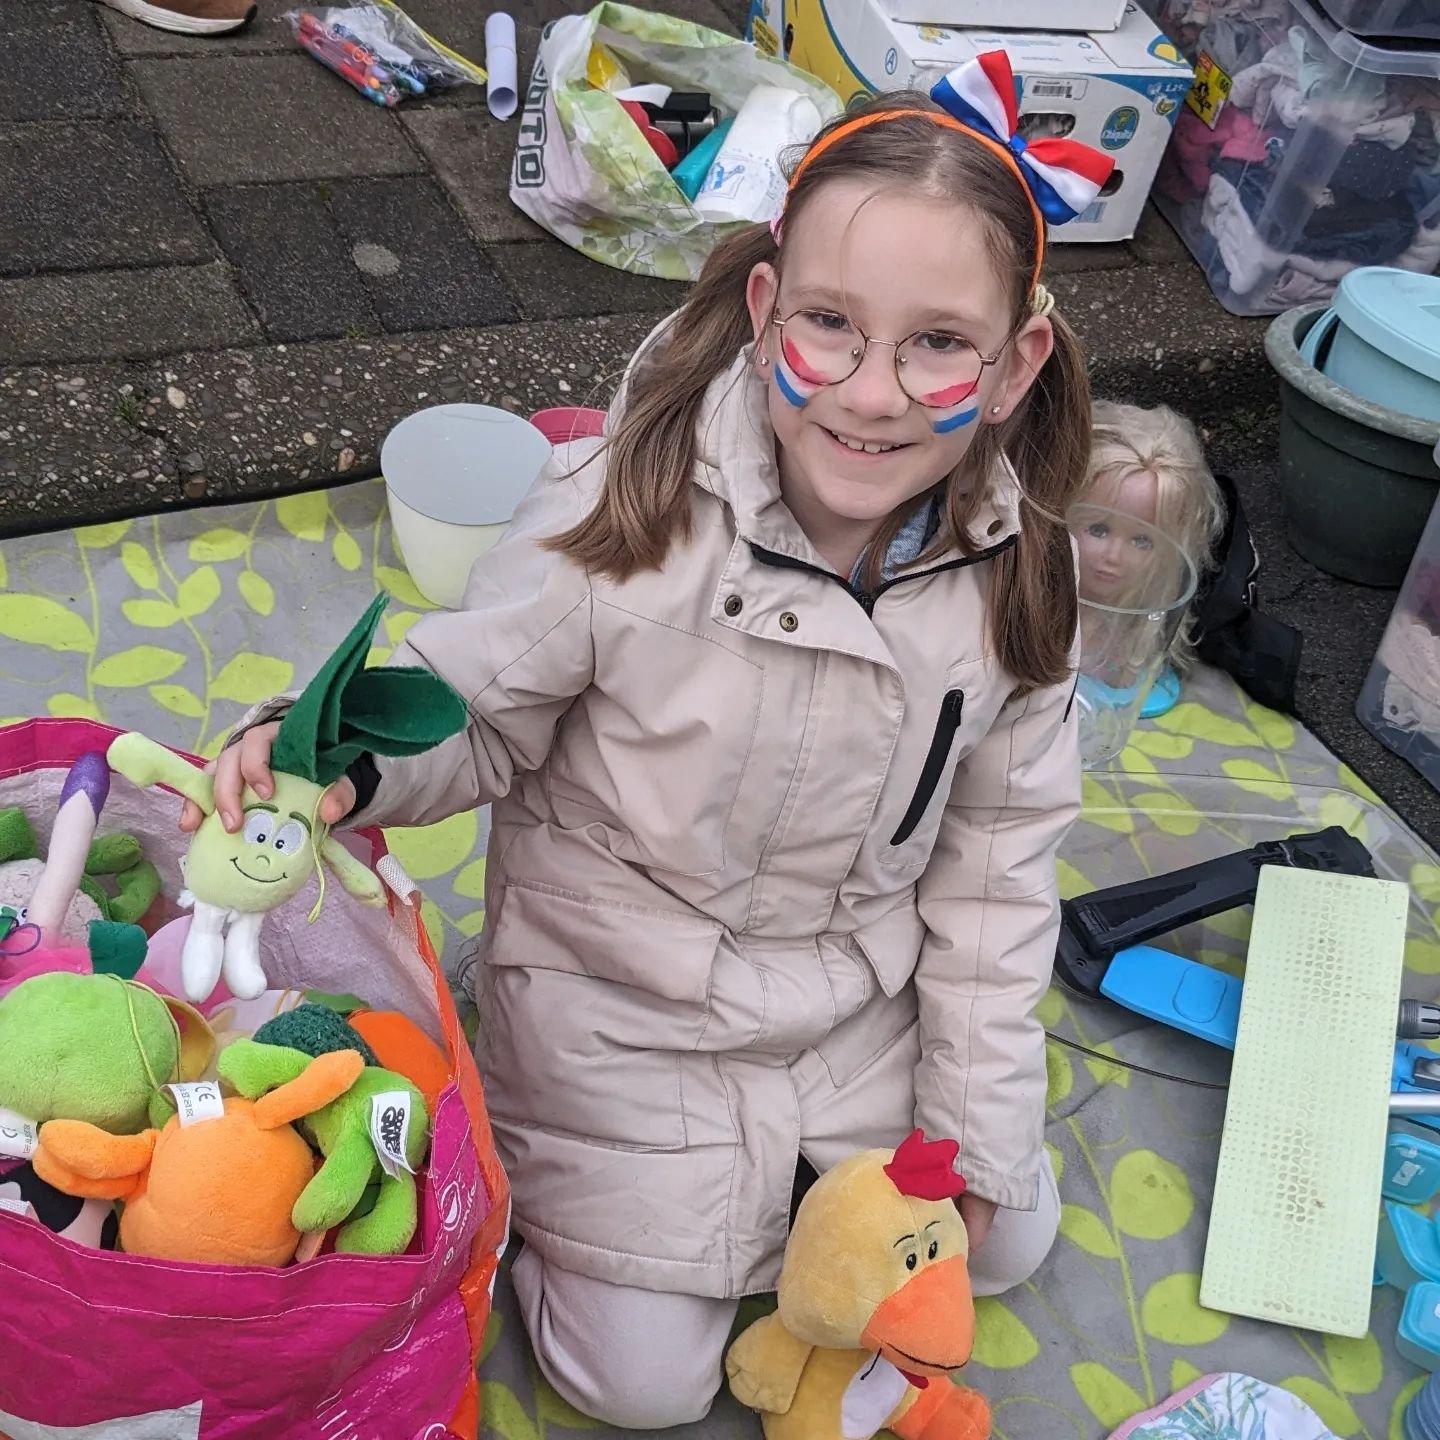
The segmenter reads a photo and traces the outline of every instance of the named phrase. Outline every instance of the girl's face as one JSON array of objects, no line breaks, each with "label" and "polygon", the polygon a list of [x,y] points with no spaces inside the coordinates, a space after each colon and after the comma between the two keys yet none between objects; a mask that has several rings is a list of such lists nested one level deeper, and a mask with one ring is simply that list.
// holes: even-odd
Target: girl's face
[{"label": "girl's face", "polygon": [[[982,424],[1002,422],[1012,413],[1050,353],[1054,339],[1048,320],[1030,317],[1011,338],[1014,306],[991,261],[991,246],[977,217],[965,207],[877,189],[873,183],[835,180],[824,186],[785,229],[783,277],[770,265],[759,265],[751,276],[747,300],[755,332],[757,373],[769,381],[769,411],[778,446],[783,496],[802,524],[874,528],[899,507],[943,481],[964,458]],[[936,409],[916,402],[899,383],[894,344],[913,336],[905,375],[912,389],[917,374],[973,373],[973,361],[1001,353],[997,363],[982,368],[976,390]],[[854,374],[834,384],[815,384],[815,357],[836,333],[872,341]],[[782,332],[773,322],[797,315]]]},{"label": "girl's face", "polygon": [[1080,527],[1077,536],[1080,554],[1080,591],[1082,598],[1104,605],[1124,605],[1141,577],[1149,574],[1155,562],[1150,526],[1156,521],[1158,481],[1151,472],[1132,471],[1118,480],[1097,485],[1085,497],[1085,503],[1108,507],[1111,513],[1095,515]]}]

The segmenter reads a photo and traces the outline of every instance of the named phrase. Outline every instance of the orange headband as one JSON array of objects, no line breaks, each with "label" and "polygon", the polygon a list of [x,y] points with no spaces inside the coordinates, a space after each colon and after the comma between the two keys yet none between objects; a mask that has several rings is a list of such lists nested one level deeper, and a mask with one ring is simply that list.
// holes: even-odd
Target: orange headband
[{"label": "orange headband", "polygon": [[1031,293],[1038,285],[1044,261],[1046,222],[1015,156],[1007,147],[967,126],[949,114],[919,109],[898,109],[871,113],[857,117],[835,128],[811,146],[801,161],[790,181],[787,190],[787,198],[813,161],[842,138],[878,123],[904,117],[917,116],[964,134],[1002,159],[1018,181],[1030,207],[1035,221],[1037,240],[1037,252],[1032,274]]}]

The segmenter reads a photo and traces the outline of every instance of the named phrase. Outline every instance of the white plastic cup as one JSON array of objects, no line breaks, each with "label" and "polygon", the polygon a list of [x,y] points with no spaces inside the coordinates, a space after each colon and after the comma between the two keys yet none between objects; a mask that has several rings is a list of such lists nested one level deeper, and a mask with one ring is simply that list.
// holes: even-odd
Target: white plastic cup
[{"label": "white plastic cup", "polygon": [[549,441],[524,418],[498,408],[473,404],[447,404],[422,410],[401,421],[388,433],[380,455],[396,548],[418,590],[435,605],[459,609],[473,562],[497,542],[553,452]]}]

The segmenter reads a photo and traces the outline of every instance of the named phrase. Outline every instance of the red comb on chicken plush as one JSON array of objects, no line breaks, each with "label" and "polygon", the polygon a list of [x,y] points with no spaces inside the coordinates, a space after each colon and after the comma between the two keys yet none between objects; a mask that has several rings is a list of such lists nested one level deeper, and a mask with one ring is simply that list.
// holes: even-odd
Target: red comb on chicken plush
[{"label": "red comb on chicken plush", "polygon": [[929,1201],[958,1198],[967,1189],[966,1180],[953,1169],[960,1148],[958,1142],[952,1139],[926,1141],[923,1130],[916,1128],[897,1149],[892,1162],[883,1167],[885,1173],[895,1185],[900,1194]]}]

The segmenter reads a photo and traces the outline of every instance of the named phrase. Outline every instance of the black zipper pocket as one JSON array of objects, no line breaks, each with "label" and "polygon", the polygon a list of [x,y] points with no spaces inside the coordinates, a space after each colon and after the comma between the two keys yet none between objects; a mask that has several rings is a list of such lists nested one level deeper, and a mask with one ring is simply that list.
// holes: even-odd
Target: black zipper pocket
[{"label": "black zipper pocket", "polygon": [[933,738],[912,800],[890,844],[897,847],[909,839],[924,816],[938,786],[956,734],[960,727],[963,712],[964,696],[962,691],[956,690],[947,693],[943,701]]}]

